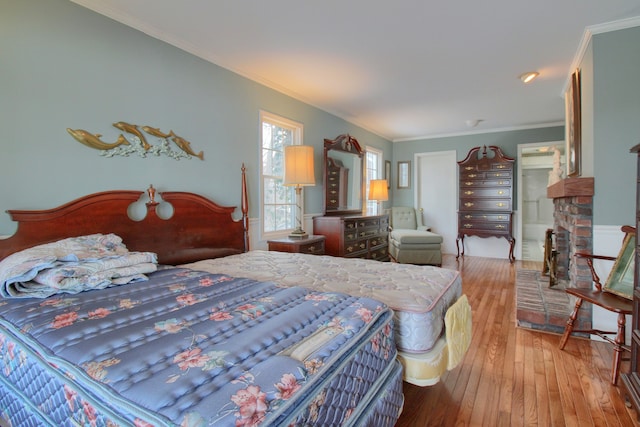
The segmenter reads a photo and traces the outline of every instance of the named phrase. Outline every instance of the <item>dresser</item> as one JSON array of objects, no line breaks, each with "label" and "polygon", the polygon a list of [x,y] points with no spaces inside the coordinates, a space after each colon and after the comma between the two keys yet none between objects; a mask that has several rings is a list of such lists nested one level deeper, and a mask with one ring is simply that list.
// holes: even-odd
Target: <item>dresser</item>
[{"label": "dresser", "polygon": [[[636,412],[636,415],[640,414],[640,265],[640,254],[638,246],[638,240],[636,235],[636,246],[634,276],[633,311],[631,324],[632,328],[631,335],[631,364],[629,372],[620,374],[625,391],[625,395],[632,405]],[[640,223],[640,145],[637,145],[630,150],[637,156],[636,202],[636,234]]]},{"label": "dresser", "polygon": [[325,254],[341,257],[364,258],[385,261],[389,261],[388,248],[388,231],[389,219],[388,215],[375,215],[369,216],[350,215],[346,216],[319,216],[313,218],[313,226],[314,234],[325,235]]},{"label": "dresser", "polygon": [[514,252],[515,239],[512,232],[513,224],[513,191],[514,159],[505,156],[498,146],[484,146],[471,149],[464,160],[458,162],[459,168],[459,192],[458,233],[456,241],[457,253],[456,259],[464,255],[464,236],[491,237],[503,237],[509,242],[509,252],[508,257],[511,263],[515,261]]},{"label": "dresser", "polygon": [[306,238],[285,238],[268,240],[268,247],[269,251],[274,251],[294,253],[302,253],[318,255],[325,255],[325,236],[313,235]]}]

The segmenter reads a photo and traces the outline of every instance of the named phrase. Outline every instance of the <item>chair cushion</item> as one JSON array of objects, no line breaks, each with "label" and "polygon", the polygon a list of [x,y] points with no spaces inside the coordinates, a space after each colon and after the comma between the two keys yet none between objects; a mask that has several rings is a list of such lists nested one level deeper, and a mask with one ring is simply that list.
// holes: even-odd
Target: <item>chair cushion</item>
[{"label": "chair cushion", "polygon": [[393,228],[404,229],[417,229],[417,222],[415,209],[410,207],[391,207],[391,224]]},{"label": "chair cushion", "polygon": [[432,232],[426,231],[413,230],[405,229],[394,229],[391,233],[391,239],[395,240],[401,244],[405,243],[408,244],[441,244],[443,240],[442,236]]}]

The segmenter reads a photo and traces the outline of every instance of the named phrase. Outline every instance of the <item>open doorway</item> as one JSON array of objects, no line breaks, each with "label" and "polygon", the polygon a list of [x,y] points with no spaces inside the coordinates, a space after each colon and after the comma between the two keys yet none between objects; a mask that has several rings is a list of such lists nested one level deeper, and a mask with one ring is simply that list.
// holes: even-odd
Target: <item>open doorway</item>
[{"label": "open doorway", "polygon": [[554,166],[554,157],[559,152],[561,164],[565,164],[565,144],[563,140],[554,142],[523,144],[518,145],[518,204],[519,220],[518,235],[516,253],[520,253],[520,260],[543,261],[545,231],[549,228],[553,228],[553,200],[547,197],[547,189],[549,182],[549,178]]}]

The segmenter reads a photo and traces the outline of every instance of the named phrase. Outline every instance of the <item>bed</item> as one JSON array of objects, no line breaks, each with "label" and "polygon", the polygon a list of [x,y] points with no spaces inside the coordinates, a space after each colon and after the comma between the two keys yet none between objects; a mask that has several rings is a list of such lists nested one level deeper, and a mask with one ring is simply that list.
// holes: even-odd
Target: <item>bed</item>
[{"label": "bed", "polygon": [[438,267],[379,262],[374,260],[342,258],[307,254],[254,250],[244,253],[186,264],[190,268],[242,277],[275,282],[282,286],[301,286],[318,291],[329,292],[343,292],[354,296],[374,298],[383,301],[394,310],[395,337],[400,359],[404,367],[404,377],[407,382],[422,386],[436,384],[443,373],[456,367],[465,355],[471,339],[471,310],[466,296],[462,294],[462,282],[459,272]]},{"label": "bed", "polygon": [[[35,211],[7,211],[19,225],[15,234],[0,241],[0,421],[13,426],[109,426],[300,425],[393,426],[402,410],[402,368],[396,357],[392,309],[375,299],[269,282],[182,267],[186,263],[246,252],[246,203],[243,195],[242,220],[232,220],[233,208],[220,206],[200,196],[183,192],[164,192],[158,202],[154,188],[147,192],[113,191],[91,194],[54,209]],[[141,199],[146,211],[144,218],[132,220],[128,214]],[[171,214],[165,217],[158,214],[163,203],[171,204]]]}]

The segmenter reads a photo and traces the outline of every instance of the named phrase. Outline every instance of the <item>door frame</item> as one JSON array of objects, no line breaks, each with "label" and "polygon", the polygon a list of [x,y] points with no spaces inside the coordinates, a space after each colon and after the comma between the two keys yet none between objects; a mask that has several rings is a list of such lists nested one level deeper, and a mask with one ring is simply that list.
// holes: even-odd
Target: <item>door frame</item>
[{"label": "door frame", "polygon": [[523,225],[523,188],[524,172],[522,157],[522,152],[524,148],[532,148],[566,144],[563,139],[562,141],[554,141],[531,143],[518,144],[517,147],[517,195],[517,209],[515,217],[516,228],[515,233],[516,244],[514,252],[516,259],[522,259]]}]

